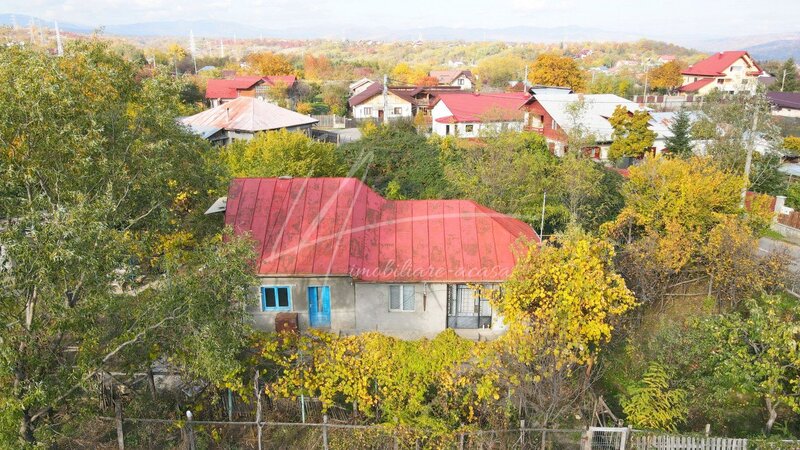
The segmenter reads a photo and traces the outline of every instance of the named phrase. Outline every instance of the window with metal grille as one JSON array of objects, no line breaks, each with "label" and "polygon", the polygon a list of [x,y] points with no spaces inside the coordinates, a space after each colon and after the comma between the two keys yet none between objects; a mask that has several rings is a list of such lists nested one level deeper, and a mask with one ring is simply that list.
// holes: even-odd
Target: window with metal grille
[{"label": "window with metal grille", "polygon": [[389,285],[390,301],[390,311],[398,311],[409,312],[415,310],[415,289],[413,285]]},{"label": "window with metal grille", "polygon": [[290,287],[286,286],[262,286],[261,291],[262,311],[291,311],[291,294]]}]

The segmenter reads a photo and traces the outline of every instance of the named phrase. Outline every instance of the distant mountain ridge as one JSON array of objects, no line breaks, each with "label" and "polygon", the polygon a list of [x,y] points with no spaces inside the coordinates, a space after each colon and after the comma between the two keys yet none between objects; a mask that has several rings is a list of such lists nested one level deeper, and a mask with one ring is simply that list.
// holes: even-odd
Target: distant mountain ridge
[{"label": "distant mountain ridge", "polygon": [[[59,22],[60,29],[67,32],[90,33],[99,29],[110,35],[150,37],[188,37],[191,30],[196,37],[217,38],[239,38],[336,39],[396,41],[495,41],[554,43],[558,42],[607,41],[628,42],[643,39],[651,39],[670,42],[708,52],[745,49],[758,59],[784,59],[790,57],[800,58],[800,32],[742,36],[711,39],[675,36],[647,36],[632,32],[620,32],[601,29],[573,26],[542,27],[518,26],[494,29],[484,28],[422,27],[418,28],[390,29],[383,27],[353,27],[334,24],[324,26],[269,29],[227,21],[209,20],[176,20],[100,26]],[[12,25],[12,16],[19,27],[27,27],[32,20],[38,26],[54,27],[54,22],[22,14],[8,14],[0,14],[0,25]]]}]

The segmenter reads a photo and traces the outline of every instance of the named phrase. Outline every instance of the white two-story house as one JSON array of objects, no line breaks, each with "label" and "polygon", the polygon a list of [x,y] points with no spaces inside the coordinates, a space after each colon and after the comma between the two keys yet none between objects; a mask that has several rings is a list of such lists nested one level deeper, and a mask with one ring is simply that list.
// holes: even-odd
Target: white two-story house
[{"label": "white two-story house", "polygon": [[680,93],[699,95],[705,95],[716,89],[728,93],[735,93],[742,92],[755,93],[758,85],[758,78],[763,72],[762,70],[746,51],[728,51],[715,54],[693,65],[682,71],[684,85],[679,88]]}]

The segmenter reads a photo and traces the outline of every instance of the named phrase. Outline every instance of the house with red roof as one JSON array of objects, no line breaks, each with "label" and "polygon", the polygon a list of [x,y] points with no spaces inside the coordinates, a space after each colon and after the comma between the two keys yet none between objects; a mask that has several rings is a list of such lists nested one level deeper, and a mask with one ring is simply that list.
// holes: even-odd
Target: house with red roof
[{"label": "house with red roof", "polygon": [[507,93],[440,93],[433,102],[431,111],[432,123],[432,133],[444,136],[455,136],[467,138],[478,137],[484,132],[503,131],[508,130],[521,131],[523,127],[524,113],[519,109],[530,96],[525,92],[509,92]]},{"label": "house with red roof", "polygon": [[270,101],[268,94],[269,89],[278,87],[290,90],[295,86],[297,80],[294,75],[286,75],[284,76],[237,76],[232,78],[222,79],[208,79],[207,84],[205,98],[208,100],[211,107],[215,107],[221,104],[235,99],[241,97],[255,97],[266,101]]},{"label": "house with red roof", "polygon": [[725,51],[713,55],[690,66],[681,72],[683,76],[683,85],[678,89],[680,93],[699,95],[705,95],[716,89],[731,94],[741,92],[755,93],[758,85],[758,77],[764,72],[746,51]]},{"label": "house with red roof", "polygon": [[358,179],[352,178],[236,178],[231,182],[225,204],[207,213],[224,211],[225,223],[237,235],[247,235],[254,241],[254,268],[259,282],[247,307],[257,328],[274,331],[276,322],[294,322],[300,329],[321,328],[344,333],[376,331],[404,338],[429,337],[449,328],[490,337],[503,331],[504,326],[487,299],[472,288],[476,285],[493,285],[506,280],[516,264],[518,252],[529,242],[540,242],[539,237],[528,224],[468,200],[391,200],[383,198]]}]

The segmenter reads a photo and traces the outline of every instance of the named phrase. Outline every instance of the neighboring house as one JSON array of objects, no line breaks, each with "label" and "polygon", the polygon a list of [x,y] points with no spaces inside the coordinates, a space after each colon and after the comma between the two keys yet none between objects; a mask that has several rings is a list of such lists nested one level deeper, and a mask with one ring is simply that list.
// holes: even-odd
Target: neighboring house
[{"label": "neighboring house", "polygon": [[469,93],[464,91],[457,86],[401,86],[389,88],[404,94],[413,99],[412,107],[414,116],[419,112],[426,116],[430,116],[432,106],[438,96],[447,93]]},{"label": "neighboring house", "polygon": [[676,59],[675,55],[665,54],[664,55],[660,55],[657,60],[660,64],[664,64],[666,63],[675,61]]},{"label": "neighboring house", "polygon": [[457,86],[464,90],[473,90],[475,82],[473,74],[470,70],[436,70],[429,73],[430,77],[436,78],[439,85],[453,86]]},{"label": "neighboring house", "polygon": [[466,138],[479,137],[483,131],[504,131],[508,130],[521,131],[523,127],[523,113],[520,108],[530,96],[523,93],[476,94],[470,93],[447,93],[438,95],[431,110],[432,124],[432,133],[444,136],[456,136]]},{"label": "neighboring house", "polygon": [[212,108],[240,97],[254,97],[269,101],[268,93],[269,89],[280,85],[284,86],[288,89],[292,89],[297,81],[295,75],[288,75],[286,76],[240,76],[229,79],[209,79],[207,82],[206,94],[205,96]]},{"label": "neighboring house", "polygon": [[506,280],[515,266],[518,247],[526,240],[540,242],[537,234],[526,223],[467,200],[386,200],[356,178],[280,178],[233,179],[226,201],[213,211],[225,210],[225,223],[238,235],[249,235],[255,242],[255,270],[259,283],[246,307],[258,329],[274,330],[276,320],[286,320],[285,312],[303,330],[312,327],[347,334],[376,331],[404,338],[432,337],[448,327],[466,331],[476,338],[478,332],[493,335],[504,331],[504,325],[487,300],[471,287],[478,285],[491,286]]},{"label": "neighboring house", "polygon": [[759,83],[758,78],[763,72],[757,64],[746,51],[727,51],[715,54],[689,67],[681,72],[683,76],[683,85],[678,89],[681,93],[701,95],[705,95],[716,89],[728,93],[735,93],[742,92],[755,93]]},{"label": "neighboring house", "polygon": [[375,82],[349,99],[348,103],[351,109],[353,118],[358,119],[374,119],[383,120],[385,117],[389,119],[410,118],[415,114],[414,110],[415,100],[407,91],[390,88],[387,89],[386,101],[384,101],[383,90],[383,84]]},{"label": "neighboring house", "polygon": [[365,77],[361,79],[354,82],[349,85],[350,96],[356,95],[360,93],[375,83],[375,82],[368,78]]},{"label": "neighboring house", "polygon": [[790,92],[767,92],[767,97],[772,106],[772,114],[778,116],[800,118],[800,93]]},{"label": "neighboring house", "polygon": [[253,97],[241,97],[210,109],[191,116],[178,119],[181,123],[187,126],[190,130],[217,145],[227,144],[236,139],[250,139],[258,132],[285,129],[291,131],[299,131],[310,133],[311,126],[319,121],[312,118]]},{"label": "neighboring house", "polygon": [[[613,127],[608,120],[613,114],[617,106],[624,106],[631,112],[648,109],[628,100],[612,94],[592,94],[550,93],[531,96],[522,108],[525,112],[524,123],[525,129],[537,132],[544,136],[551,151],[558,156],[563,156],[567,150],[567,133],[576,127],[582,128],[595,139],[595,145],[589,148],[582,149],[587,155],[600,160],[608,159],[608,153],[612,140]],[[657,154],[664,150],[668,126],[653,119],[651,114],[650,128],[658,134],[653,147]],[[570,105],[580,101],[584,102],[583,112],[577,117],[570,113]]]}]

